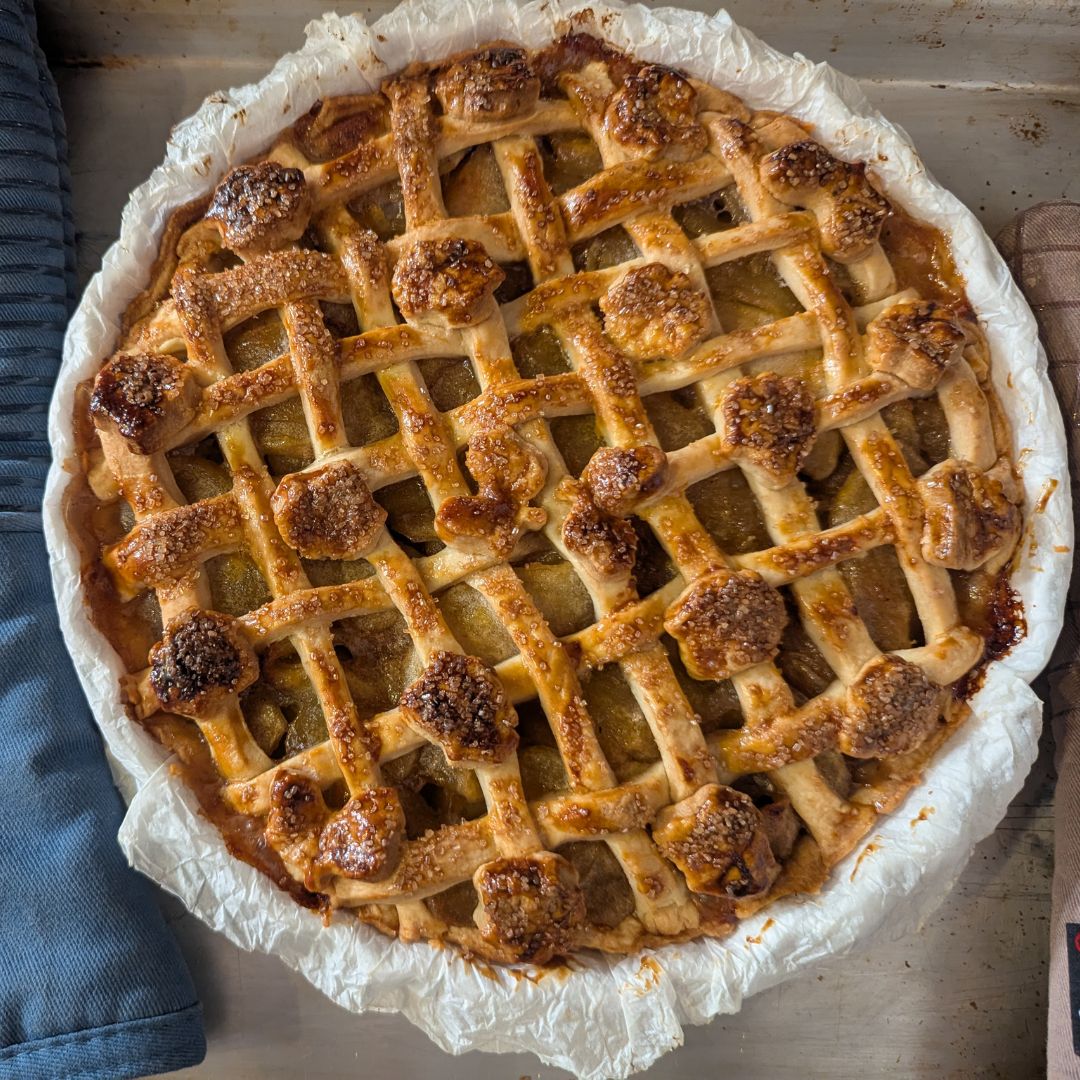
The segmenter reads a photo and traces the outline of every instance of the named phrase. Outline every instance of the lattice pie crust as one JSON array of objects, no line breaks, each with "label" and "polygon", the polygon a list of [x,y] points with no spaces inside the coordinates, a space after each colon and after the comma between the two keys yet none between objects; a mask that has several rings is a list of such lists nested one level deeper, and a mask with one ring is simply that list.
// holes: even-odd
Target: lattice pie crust
[{"label": "lattice pie crust", "polygon": [[69,512],[84,541],[93,615],[129,666],[122,690],[133,714],[171,748],[234,852],[322,911],[344,907],[400,938],[445,940],[487,960],[544,962],[589,948],[618,952],[728,930],[776,896],[812,889],[909,787],[961,716],[973,669],[1019,632],[1003,574],[1022,527],[1005,425],[988,382],[990,354],[941,236],[889,204],[860,164],[837,160],[791,117],[751,111],[731,95],[577,35],[534,54],[503,42],[389,78],[379,94],[321,101],[261,158],[231,170],[208,198],[173,215],[149,288],[131,307],[120,345],[79,399],[87,484]]}]

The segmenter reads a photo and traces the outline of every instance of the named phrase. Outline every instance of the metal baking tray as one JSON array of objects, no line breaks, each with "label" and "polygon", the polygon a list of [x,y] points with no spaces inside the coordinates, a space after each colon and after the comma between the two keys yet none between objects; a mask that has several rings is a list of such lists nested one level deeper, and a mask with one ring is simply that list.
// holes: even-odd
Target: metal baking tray
[{"label": "metal baking tray", "polygon": [[[883,935],[864,953],[842,958],[747,1002],[741,1014],[687,1031],[685,1047],[664,1057],[648,1074],[661,1079],[734,1071],[745,1080],[882,1075],[949,1077],[1000,1076],[1016,1080],[1044,1076],[1045,998],[1051,857],[1050,766],[1046,752],[998,831],[981,844],[953,893],[922,933],[895,943]],[[1054,0],[734,0],[726,6],[734,18],[780,50],[828,62],[861,81],[870,101],[909,132],[929,169],[976,212],[992,236],[1019,210],[1042,200],[1080,197],[1080,4]],[[170,129],[214,90],[260,78],[279,55],[300,45],[304,23],[321,13],[322,3],[271,0],[37,0],[42,41],[57,77],[68,123],[81,281],[87,280],[116,236],[126,196],[161,159]],[[330,1078],[349,1073],[473,1079],[564,1076],[526,1055],[447,1057],[398,1015],[348,1015],[271,957],[244,954],[163,896],[162,901],[192,967],[206,1012],[210,1050],[205,1065],[180,1075],[195,1078]],[[380,1],[352,8],[372,21],[394,5]],[[684,7],[715,11],[715,4],[686,2]]]}]

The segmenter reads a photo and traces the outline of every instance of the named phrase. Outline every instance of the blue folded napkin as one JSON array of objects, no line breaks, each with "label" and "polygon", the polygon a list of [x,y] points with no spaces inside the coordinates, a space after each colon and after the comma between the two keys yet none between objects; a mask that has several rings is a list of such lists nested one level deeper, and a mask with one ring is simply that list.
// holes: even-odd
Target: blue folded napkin
[{"label": "blue folded napkin", "polygon": [[0,776],[0,1080],[113,1080],[159,1073],[198,1063],[205,1055],[201,1010],[182,957],[158,910],[150,884],[127,867],[115,839],[123,807],[110,778],[100,740],[60,638],[38,513],[48,461],[46,414],[74,289],[73,231],[68,202],[64,130],[56,92],[36,41],[32,0],[0,0]]}]

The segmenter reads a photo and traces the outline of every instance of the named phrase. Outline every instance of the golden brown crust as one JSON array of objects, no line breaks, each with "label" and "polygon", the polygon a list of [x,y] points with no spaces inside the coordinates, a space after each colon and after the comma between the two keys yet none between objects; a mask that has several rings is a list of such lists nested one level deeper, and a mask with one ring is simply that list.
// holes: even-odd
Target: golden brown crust
[{"label": "golden brown crust", "polygon": [[466,465],[482,491],[496,492],[517,503],[523,503],[537,495],[543,486],[547,473],[547,461],[509,427],[479,431],[469,439],[466,451]]},{"label": "golden brown crust", "polygon": [[306,229],[312,208],[312,200],[302,170],[284,167],[270,160],[239,166],[229,172],[215,189],[206,216],[218,225],[224,245],[233,251],[251,254],[262,254],[300,239]]},{"label": "golden brown crust", "polygon": [[516,716],[506,697],[504,688],[491,670],[477,657],[437,650],[420,677],[405,690],[400,703],[404,719],[439,744],[450,762],[478,764],[503,762],[515,750],[518,740],[515,732]]},{"label": "golden brown crust", "polygon": [[570,509],[563,522],[562,539],[568,550],[580,557],[598,578],[615,580],[628,579],[634,568],[638,539],[633,527],[621,518],[600,509],[590,496],[588,490],[582,487],[578,491]]},{"label": "golden brown crust", "polygon": [[661,811],[652,834],[662,852],[683,871],[692,892],[733,898],[746,898],[766,892],[778,875],[779,867],[772,853],[762,818],[749,796],[725,786],[709,785],[699,788],[691,797]]},{"label": "golden brown crust", "polygon": [[341,156],[369,139],[383,134],[387,128],[388,104],[380,94],[348,95],[316,101],[309,111],[294,124],[291,134],[307,157],[317,161],[323,161]]},{"label": "golden brown crust", "polygon": [[950,459],[934,467],[919,480],[919,488],[923,504],[924,521],[922,537],[922,553],[928,562],[954,570],[972,571],[992,560],[1000,566],[1010,556],[1020,537],[1021,517],[1020,508],[1009,498],[1002,481],[962,462]]},{"label": "golden brown crust", "polygon": [[707,142],[706,133],[696,119],[696,93],[688,80],[675,70],[650,63],[629,74],[607,104],[603,121],[606,132],[616,143],[649,159],[664,157],[674,160],[688,160],[703,153]]},{"label": "golden brown crust", "polygon": [[136,453],[149,454],[160,450],[184,427],[194,414],[199,389],[190,369],[169,354],[139,353],[117,353],[97,374],[89,409],[97,427],[115,430]]},{"label": "golden brown crust", "polygon": [[311,883],[311,869],[319,851],[319,838],[330,812],[326,805],[321,789],[313,778],[303,773],[282,768],[276,774],[270,789],[270,805],[264,835],[269,846],[280,855],[284,863],[307,883]]},{"label": "golden brown crust", "polygon": [[[858,165],[838,161],[807,138],[807,128],[577,35],[537,54],[499,42],[391,77],[379,93],[322,101],[257,161],[226,176],[215,196],[174,216],[147,293],[132,307],[116,357],[80,399],[86,494],[77,504],[96,616],[132,665],[123,687],[132,712],[171,748],[200,746],[200,797],[235,849],[308,904],[348,907],[387,933],[438,939],[490,960],[542,962],[587,947],[619,952],[714,933],[782,895],[818,887],[831,867],[913,783],[960,714],[938,708],[983,653],[983,618],[958,605],[946,567],[978,565],[974,578],[990,581],[1016,543],[1019,498],[988,374],[991,360],[941,236],[889,208]],[[210,604],[240,616],[212,612],[214,639],[183,628]],[[887,615],[868,579],[898,600]]]},{"label": "golden brown crust", "polygon": [[316,884],[323,875],[340,875],[351,880],[370,881],[383,880],[395,870],[400,859],[406,826],[404,813],[398,793],[394,788],[378,787],[364,790],[352,796],[341,809],[330,816],[319,835],[318,852],[313,867]]},{"label": "golden brown crust", "polygon": [[717,570],[693,583],[666,611],[664,627],[678,643],[683,662],[691,675],[698,679],[726,679],[736,672],[776,656],[787,617],[780,594],[753,571]]},{"label": "golden brown crust", "polygon": [[175,619],[166,627],[163,639],[151,649],[149,682],[163,709],[194,717],[207,714],[220,704],[222,700],[244,690],[257,679],[259,668],[255,655],[239,624],[228,616],[214,611],[192,611]]},{"label": "golden brown crust", "polygon": [[871,244],[877,240],[888,211],[888,204],[866,179],[863,163],[849,163],[835,158],[821,145],[810,140],[803,140],[778,149],[765,157],[760,165],[762,181],[775,198],[784,203],[813,210],[817,217],[824,253],[841,262],[849,262],[866,254]]},{"label": "golden brown crust", "polygon": [[354,559],[369,553],[382,533],[387,512],[376,503],[360,470],[350,461],[337,461],[308,472],[289,475],[281,480],[271,500],[275,521],[283,539],[303,556],[310,559]]},{"label": "golden brown crust", "polygon": [[411,322],[420,324],[429,323],[451,327],[467,326],[479,318],[492,294],[505,277],[504,272],[488,255],[482,244],[469,240],[448,238],[441,240],[420,240],[402,255],[394,271],[392,285],[394,298],[403,314]]},{"label": "golden brown crust", "polygon": [[671,270],[658,262],[630,269],[598,302],[604,316],[604,329],[616,345],[630,356],[640,359],[659,357],[676,358],[705,338],[709,317],[709,302],[703,292],[693,286],[686,274]]},{"label": "golden brown crust", "polygon": [[881,655],[866,666],[848,692],[848,712],[841,729],[839,745],[843,752],[853,757],[872,758],[895,756],[913,751],[927,738],[938,722],[942,707],[942,693],[940,688],[932,684],[919,667],[897,656]]},{"label": "golden brown crust", "polygon": [[867,329],[871,365],[876,369],[896,376],[915,388],[928,391],[934,389],[942,375],[961,354],[964,346],[973,338],[967,319],[962,319],[951,307],[931,301],[906,301],[887,308],[870,323]]},{"label": "golden brown crust", "polygon": [[504,954],[504,959],[542,964],[573,949],[576,932],[585,919],[585,904],[573,867],[563,858],[549,851],[525,858],[504,858],[482,865],[474,874],[474,883],[479,899],[476,921],[483,937]]},{"label": "golden brown crust", "polygon": [[228,494],[193,505],[159,511],[138,524],[114,547],[104,553],[104,560],[114,572],[122,585],[161,586],[184,577],[206,556],[235,546],[235,537],[240,524],[240,515],[234,499]]},{"label": "golden brown crust", "polygon": [[810,453],[817,433],[813,398],[803,379],[766,372],[759,375],[735,380],[727,389],[722,406],[723,426],[722,431],[723,445],[728,454],[753,466],[765,474],[771,486],[782,487],[792,480]]},{"label": "golden brown crust", "polygon": [[612,447],[601,447],[591,457],[582,474],[582,480],[589,490],[593,503],[604,513],[621,517],[630,515],[639,503],[657,493],[666,481],[667,457],[660,448],[648,445],[627,449]]},{"label": "golden brown crust", "polygon": [[479,489],[477,495],[453,496],[443,502],[436,515],[435,528],[441,539],[463,551],[479,553],[489,552],[504,560],[510,555],[524,531],[541,527],[547,520],[546,511],[528,504],[542,489],[547,472],[547,462],[509,427],[498,427],[488,430],[480,430],[470,438],[464,460]]},{"label": "golden brown crust", "polygon": [[448,64],[436,77],[435,91],[446,113],[458,119],[476,122],[503,120],[531,110],[536,104],[540,91],[540,81],[533,71],[527,53],[519,47],[497,43],[465,55]]}]

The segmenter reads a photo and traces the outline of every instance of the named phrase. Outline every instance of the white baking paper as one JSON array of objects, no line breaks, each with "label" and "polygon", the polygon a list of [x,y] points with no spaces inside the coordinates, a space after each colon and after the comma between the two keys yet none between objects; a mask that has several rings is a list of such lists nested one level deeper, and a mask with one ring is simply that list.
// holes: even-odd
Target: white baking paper
[{"label": "white baking paper", "polygon": [[[719,12],[716,16],[571,0],[516,5],[505,0],[406,3],[370,27],[359,17],[326,16],[307,27],[307,43],[257,84],[213,95],[171,134],[165,161],[128,200],[120,233],[72,320],[49,422],[55,461],[46,489],[44,518],[62,627],[130,808],[119,837],[131,863],[182,899],[191,911],[244,948],[272,952],[349,1010],[399,1010],[446,1050],[533,1051],[545,1061],[589,1078],[621,1077],[645,1067],[682,1042],[682,1027],[738,1010],[743,998],[875,933],[909,933],[941,902],[977,843],[996,827],[1034,759],[1042,708],[1027,684],[1044,665],[1059,631],[1071,557],[1072,527],[1063,426],[1050,387],[1033,317],[976,218],[931,178],[904,133],[872,110],[856,83],[827,67],[777,53]],[[87,619],[78,574],[79,556],[62,517],[62,502],[75,454],[71,419],[75,384],[91,375],[114,346],[121,313],[144,283],[169,211],[208,190],[229,167],[264,149],[278,130],[323,96],[372,90],[384,75],[417,59],[431,59],[499,36],[538,46],[567,30],[572,22],[648,60],[669,63],[743,97],[751,106],[786,111],[813,124],[818,139],[841,156],[868,160],[893,201],[951,234],[954,254],[991,343],[998,391],[1013,425],[1015,455],[1023,469],[1030,526],[1014,583],[1024,602],[1029,635],[1006,659],[993,665],[973,705],[975,712],[929,768],[924,782],[834,873],[821,895],[778,902],[726,941],[700,941],[623,959],[586,958],[573,973],[530,980],[477,970],[448,950],[391,941],[345,914],[326,928],[255,871],[228,855],[217,831],[199,815],[193,796],[164,766],[162,749],[123,713],[118,694],[119,660]],[[915,828],[910,823],[925,806],[936,810]]]}]

